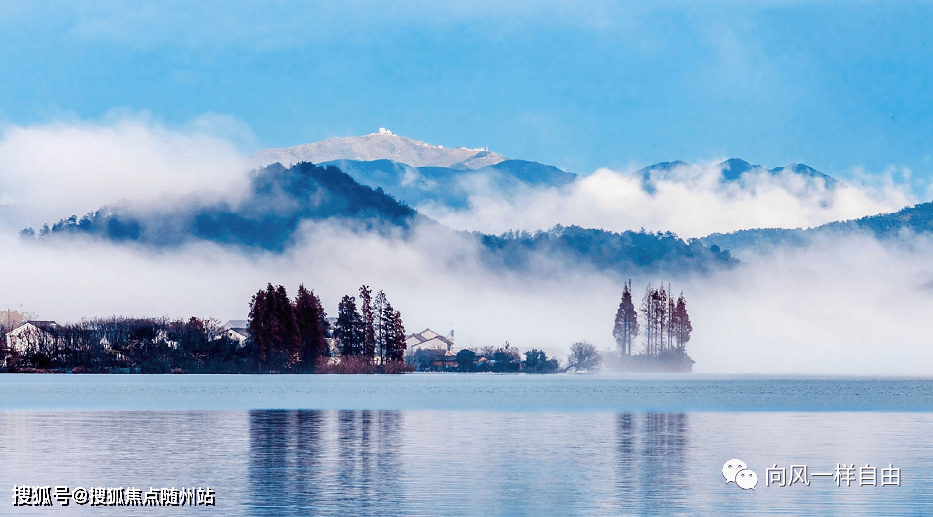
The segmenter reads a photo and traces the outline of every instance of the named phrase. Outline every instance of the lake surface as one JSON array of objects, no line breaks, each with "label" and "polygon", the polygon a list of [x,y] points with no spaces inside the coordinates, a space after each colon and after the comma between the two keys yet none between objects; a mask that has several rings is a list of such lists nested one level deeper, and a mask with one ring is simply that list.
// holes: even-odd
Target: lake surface
[{"label": "lake surface", "polygon": [[[0,374],[0,478],[8,491],[0,507],[0,515],[48,514],[379,515],[931,515],[933,509],[933,379],[892,379],[677,376],[415,374],[400,376],[270,376],[22,375]],[[156,488],[211,487],[217,506],[104,508],[72,502],[68,507],[13,507],[13,486]],[[722,477],[723,463],[739,458],[759,477],[755,490],[744,490]],[[807,465],[809,485],[767,486],[768,469],[786,469],[786,482],[792,481],[792,465]],[[840,485],[827,475],[839,467]],[[875,486],[866,483],[874,467]],[[847,487],[845,472],[855,474]]]}]

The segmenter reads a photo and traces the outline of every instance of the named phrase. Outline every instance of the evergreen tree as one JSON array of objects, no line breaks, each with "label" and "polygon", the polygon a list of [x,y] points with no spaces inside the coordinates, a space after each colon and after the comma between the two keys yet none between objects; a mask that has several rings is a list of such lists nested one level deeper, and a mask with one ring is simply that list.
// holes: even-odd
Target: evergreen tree
[{"label": "evergreen tree", "polygon": [[395,318],[395,311],[387,299],[383,307],[381,319],[383,323],[383,342],[381,360],[383,365],[390,360],[396,347]]},{"label": "evergreen tree", "polygon": [[390,359],[400,361],[404,360],[404,356],[407,349],[406,336],[406,332],[399,311],[395,311],[394,316],[393,327],[395,343]]},{"label": "evergreen tree", "polygon": [[405,332],[401,317],[400,312],[395,310],[390,303],[386,300],[382,319],[384,327],[383,329],[384,351],[383,361],[398,361],[404,359],[404,353],[407,347],[405,340]]},{"label": "evergreen tree", "polygon": [[622,355],[632,355],[632,345],[639,332],[639,326],[636,311],[632,300],[631,289],[631,279],[624,286],[622,297],[615,319],[615,323],[613,331],[613,335]]},{"label": "evergreen tree", "polygon": [[274,358],[281,367],[289,367],[299,358],[299,331],[292,304],[283,286],[274,287],[270,282],[265,290],[260,291],[252,298],[248,323],[253,343],[257,348],[260,364],[270,358]]},{"label": "evergreen tree", "polygon": [[325,311],[320,299],[315,296],[314,298],[317,302],[320,318],[320,322],[324,341],[321,353],[322,356],[328,357],[332,356],[331,348],[327,341],[327,337],[332,337],[332,333],[331,324]]},{"label": "evergreen tree", "polygon": [[337,341],[341,355],[348,356],[364,355],[363,344],[364,334],[362,317],[357,310],[355,298],[345,295],[342,299],[338,307],[338,314],[334,332],[334,337]]},{"label": "evergreen tree", "polygon": [[360,301],[362,314],[363,328],[363,346],[364,354],[370,357],[374,356],[376,347],[375,342],[374,316],[372,302],[371,289],[365,285],[360,286]]},{"label": "evergreen tree", "polygon": [[641,310],[644,322],[645,350],[646,354],[655,356],[665,352],[665,341],[670,325],[670,316],[667,290],[663,286],[659,289],[654,289],[648,284],[642,303]]},{"label": "evergreen tree", "polygon": [[680,353],[686,353],[685,348],[687,343],[690,339],[690,335],[693,329],[686,307],[686,302],[682,292],[677,301],[676,306],[673,312],[672,326],[677,344],[677,348]]},{"label": "evergreen tree", "polygon": [[669,327],[668,294],[662,282],[660,289],[656,290],[653,296],[655,306],[657,322],[656,335],[657,344],[656,345],[656,354],[663,354],[666,350],[666,338],[669,333]]},{"label": "evergreen tree", "polygon": [[656,328],[657,330],[656,320],[657,316],[656,305],[654,302],[656,296],[655,292],[650,283],[646,286],[646,290],[642,300],[641,309],[645,326],[644,332],[645,340],[645,355],[655,355]]},{"label": "evergreen tree", "polygon": [[667,317],[668,321],[667,330],[667,351],[674,351],[674,337],[675,333],[674,328],[674,321],[673,323],[675,308],[675,303],[670,285],[668,283],[667,301]]},{"label": "evergreen tree", "polygon": [[298,326],[300,358],[303,369],[312,372],[318,358],[325,354],[326,344],[326,329],[324,325],[326,318],[320,300],[302,284],[299,288],[294,303],[295,318]]},{"label": "evergreen tree", "polygon": [[248,326],[250,330],[251,339],[257,351],[260,363],[266,359],[266,352],[269,345],[268,330],[270,317],[267,313],[266,290],[259,290],[252,298],[250,304],[250,310],[248,318]]},{"label": "evergreen tree", "polygon": [[387,299],[383,291],[380,290],[376,295],[373,305],[374,326],[375,346],[375,356],[384,360],[386,356],[386,336],[390,333],[389,326],[390,322],[386,313]]},{"label": "evergreen tree", "polygon": [[280,285],[275,288],[274,303],[274,312],[278,327],[277,340],[277,350],[285,356],[286,363],[285,366],[290,366],[300,358],[300,348],[299,329],[295,315],[294,308],[290,299],[284,286]]}]

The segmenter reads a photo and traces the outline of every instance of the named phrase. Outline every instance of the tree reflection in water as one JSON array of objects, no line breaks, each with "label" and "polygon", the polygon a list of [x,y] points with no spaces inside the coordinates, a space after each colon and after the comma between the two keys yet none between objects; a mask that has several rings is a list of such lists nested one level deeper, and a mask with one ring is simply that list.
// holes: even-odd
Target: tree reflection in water
[{"label": "tree reflection in water", "polygon": [[687,480],[688,468],[686,455],[689,429],[688,415],[684,413],[622,413],[616,415],[617,486],[618,492],[617,497],[626,512],[651,513],[661,506],[674,513],[683,512],[689,513]]},{"label": "tree reflection in water", "polygon": [[328,412],[312,410],[252,410],[250,414],[250,449],[249,470],[252,513],[259,515],[322,515],[343,513],[353,507],[355,515],[371,515],[393,513],[393,509],[400,509],[403,492],[400,482],[401,468],[399,457],[401,413],[396,411],[348,411]]}]

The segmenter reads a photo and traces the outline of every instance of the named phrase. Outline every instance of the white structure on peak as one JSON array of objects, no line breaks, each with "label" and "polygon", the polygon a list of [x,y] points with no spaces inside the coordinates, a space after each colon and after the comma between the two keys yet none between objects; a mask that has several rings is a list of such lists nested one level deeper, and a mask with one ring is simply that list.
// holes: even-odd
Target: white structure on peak
[{"label": "white structure on peak", "polygon": [[378,134],[382,135],[391,136],[392,134],[392,132],[383,127],[380,127],[378,131]]}]

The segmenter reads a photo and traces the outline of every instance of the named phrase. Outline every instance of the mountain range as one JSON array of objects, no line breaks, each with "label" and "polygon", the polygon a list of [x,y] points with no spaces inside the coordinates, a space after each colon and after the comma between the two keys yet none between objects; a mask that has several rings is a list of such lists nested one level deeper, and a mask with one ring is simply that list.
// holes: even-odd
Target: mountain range
[{"label": "mountain range", "polygon": [[[359,183],[374,188],[381,188],[411,206],[440,205],[455,211],[467,208],[478,184],[491,191],[510,197],[526,187],[548,187],[563,188],[581,177],[553,166],[525,160],[512,159],[485,149],[454,148],[434,145],[384,131],[357,137],[330,138],[321,142],[287,148],[262,150],[252,156],[251,161],[262,166],[278,162],[286,167],[302,162],[337,166]],[[769,169],[734,157],[718,164],[724,182],[739,182],[749,177],[761,174],[771,175],[790,174],[810,180],[821,180],[823,186],[833,189],[841,182],[804,164],[796,163]],[[656,163],[635,172],[642,178],[644,191],[654,193],[656,180],[669,178],[677,169],[695,166],[682,161]]]},{"label": "mountain range", "polygon": [[[737,264],[730,251],[786,244],[797,246],[819,232],[871,231],[881,239],[907,231],[933,232],[933,203],[911,206],[899,212],[831,223],[812,230],[760,229],[713,235],[687,242],[668,232],[618,232],[559,225],[547,231],[506,233],[501,235],[455,232],[429,219],[412,207],[424,203],[440,203],[459,210],[470,203],[469,182],[479,177],[500,194],[527,187],[563,188],[576,182],[580,176],[549,165],[509,158],[485,149],[444,148],[382,131],[359,137],[336,138],[292,148],[264,150],[253,156],[257,163],[270,162],[253,172],[248,194],[238,203],[201,203],[191,200],[187,205],[159,211],[130,206],[105,207],[81,218],[72,216],[39,230],[40,237],[72,233],[95,234],[114,241],[131,241],[157,247],[177,246],[192,240],[204,240],[249,250],[282,252],[294,244],[296,232],[303,221],[334,221],[355,232],[393,232],[405,239],[417,225],[430,225],[475,241],[487,266],[512,270],[527,270],[542,255],[570,267],[587,267],[627,274],[637,271],[703,271]],[[842,182],[803,164],[795,164],[769,169],[735,158],[719,163],[722,182],[742,181],[751,175],[798,175],[832,190]],[[677,161],[656,164],[637,171],[648,189],[658,179],[690,164]],[[25,229],[24,236],[36,235],[32,229]]]},{"label": "mountain range", "polygon": [[[77,234],[94,235],[114,242],[131,242],[159,249],[172,249],[189,242],[206,241],[237,248],[245,252],[283,252],[298,244],[300,226],[306,222],[325,222],[336,225],[337,231],[348,233],[375,233],[408,241],[423,227],[429,227],[438,246],[457,238],[475,244],[478,260],[491,270],[549,274],[547,264],[558,263],[569,269],[583,268],[629,275],[637,272],[690,271],[704,272],[737,264],[728,252],[716,246],[707,247],[697,241],[687,242],[670,233],[626,232],[618,233],[597,229],[558,226],[546,231],[509,233],[497,236],[479,233],[457,232],[427,218],[381,189],[362,185],[335,166],[303,162],[287,168],[277,163],[259,169],[253,174],[249,193],[238,203],[199,203],[148,210],[135,207],[106,207],[79,218],[73,215],[39,231],[39,240]],[[26,238],[35,237],[34,229],[28,228],[21,233]]]}]

